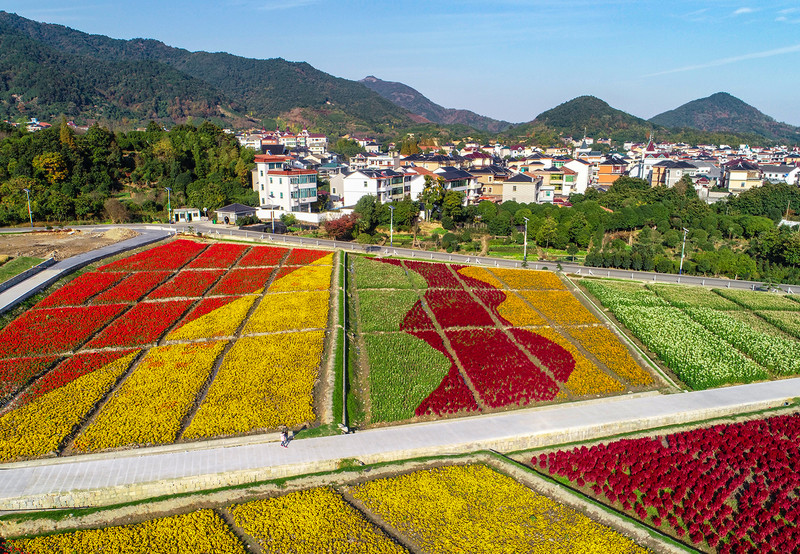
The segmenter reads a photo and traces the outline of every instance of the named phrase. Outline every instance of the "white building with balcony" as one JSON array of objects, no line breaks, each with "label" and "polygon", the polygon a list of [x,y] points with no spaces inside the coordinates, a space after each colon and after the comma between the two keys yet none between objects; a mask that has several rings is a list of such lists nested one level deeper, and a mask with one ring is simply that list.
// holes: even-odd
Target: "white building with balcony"
[{"label": "white building with balcony", "polygon": [[317,172],[313,170],[292,168],[288,156],[257,155],[255,159],[256,167],[253,171],[253,189],[259,194],[259,202],[262,207],[271,206],[278,207],[283,210],[297,212],[311,212],[311,206],[317,199]]}]

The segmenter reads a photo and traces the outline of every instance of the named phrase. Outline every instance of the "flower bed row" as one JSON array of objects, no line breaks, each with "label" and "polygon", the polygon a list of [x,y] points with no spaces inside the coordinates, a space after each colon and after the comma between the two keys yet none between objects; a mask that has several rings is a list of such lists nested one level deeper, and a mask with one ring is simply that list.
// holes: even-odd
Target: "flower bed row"
[{"label": "flower bed row", "polygon": [[[209,311],[203,315],[197,315],[193,311],[172,331],[167,335],[166,340],[186,340],[207,339],[233,336],[247,315],[254,302],[258,299],[258,295],[247,295],[242,297],[224,297],[224,303],[214,307],[213,311]],[[204,299],[208,303],[213,304],[217,298]],[[209,310],[209,306],[201,306],[200,312]]]},{"label": "flower bed row", "polygon": [[0,358],[25,357],[40,354],[60,353],[73,350],[129,307],[127,305],[113,304],[106,305],[35,309],[27,311],[0,331]]},{"label": "flower bed row", "polygon": [[78,306],[83,304],[91,297],[107,289],[126,277],[126,273],[88,272],[72,280],[49,295],[34,307],[38,308],[68,306]]},{"label": "flower bed row", "polygon": [[[665,300],[643,286],[629,283],[585,281],[581,281],[602,303],[652,351],[658,355],[686,384],[695,389],[701,389],[733,383],[750,382],[767,378],[769,374],[766,369],[745,356],[720,337],[698,323],[683,311],[667,304]],[[716,311],[717,316],[731,318],[722,311]]]},{"label": "flower bed row", "polygon": [[756,313],[771,324],[796,338],[800,338],[800,318],[795,312],[781,311],[771,311],[763,310]]},{"label": "flower bed row", "polygon": [[184,438],[198,438],[249,432],[258,429],[274,429],[281,425],[295,426],[315,420],[313,405],[313,391],[323,351],[324,331],[306,331],[281,334],[240,338],[227,354],[205,398],[184,434]]},{"label": "flower bed row", "polygon": [[520,296],[546,317],[555,323],[561,325],[599,324],[599,320],[569,291],[547,290],[545,291],[519,291]]},{"label": "flower bed row", "polygon": [[600,445],[542,454],[531,462],[552,475],[565,478],[589,494],[695,546],[715,549],[720,552],[761,551],[790,552],[800,543],[800,509],[796,500],[800,490],[800,459],[795,454],[800,446],[800,413],[741,423],[721,425],[652,438],[626,439]]},{"label": "flower bed row", "polygon": [[238,269],[235,268],[227,272],[207,294],[210,296],[219,295],[237,295],[253,293],[262,289],[268,282],[275,269],[274,267],[258,267],[260,268]]},{"label": "flower bed row", "polygon": [[321,552],[378,554],[405,553],[406,549],[396,544],[362,514],[345,501],[340,494],[328,487],[300,491],[273,498],[255,501],[233,506],[230,510],[235,524],[257,540],[261,547],[268,552],[302,552],[312,553]]},{"label": "flower bed row", "polygon": [[0,403],[17,392],[36,376],[43,373],[58,360],[58,356],[45,356],[41,357],[25,357],[0,360]]},{"label": "flower bed row", "polygon": [[387,288],[394,289],[407,289],[411,288],[420,289],[427,288],[424,278],[416,272],[407,272],[398,260],[389,259],[377,260],[360,256],[354,256],[350,258],[357,277],[357,289]]},{"label": "flower bed row", "polygon": [[389,478],[372,480],[352,488],[350,493],[383,520],[409,538],[424,552],[449,554],[453,552],[524,552],[529,553],[572,552],[643,553],[647,551],[619,533],[588,518],[575,510],[531,490],[510,478],[482,465],[435,468]]},{"label": "flower bed row", "polygon": [[360,332],[365,333],[379,331],[398,331],[407,314],[420,299],[416,290],[376,290],[366,289],[358,291]]},{"label": "flower bed row", "polygon": [[192,304],[193,300],[170,300],[161,302],[146,302],[138,304],[104,328],[98,335],[86,344],[86,348],[97,348],[141,345],[155,343],[160,337]]},{"label": "flower bed row", "polygon": [[[477,330],[445,331],[446,335],[456,355],[459,359],[476,390],[486,406],[494,408],[512,405],[525,405],[531,402],[552,400],[559,391],[558,385],[540,369],[499,329],[481,329]],[[531,332],[524,330],[520,334]]]},{"label": "flower bed row", "polygon": [[201,388],[208,378],[216,360],[227,343],[217,342],[182,344],[153,348],[103,407],[92,422],[76,439],[73,445],[76,450],[86,452],[133,445],[166,444],[176,440],[183,420],[191,408]]},{"label": "flower bed row", "polygon": [[197,297],[202,296],[205,291],[223,275],[224,270],[195,270],[191,271],[181,271],[176,274],[168,281],[156,289],[148,295],[148,299],[161,299],[177,297]]},{"label": "flower bed row", "polygon": [[450,358],[421,339],[406,333],[386,333],[384,334],[368,334],[364,338],[370,366],[369,377],[372,421],[387,422],[409,419],[415,415],[417,409],[448,374],[452,365]]},{"label": "flower bed row", "polygon": [[681,308],[708,308],[718,310],[730,311],[741,310],[741,306],[709,289],[703,287],[695,286],[648,284],[647,288],[655,292],[674,306]]},{"label": "flower bed row", "polygon": [[740,305],[752,310],[775,310],[800,311],[800,304],[791,299],[793,295],[783,295],[767,292],[733,289],[714,289],[715,292],[726,298]]},{"label": "flower bed row", "polygon": [[730,344],[746,354],[763,366],[780,375],[791,375],[800,373],[800,342],[757,331],[751,326],[720,311],[702,308],[686,309],[688,315],[718,336],[723,338]]},{"label": "flower bed row", "polygon": [[653,384],[653,378],[651,374],[642,369],[640,365],[636,362],[614,333],[605,327],[590,326],[588,327],[573,327],[566,329],[585,349],[620,377],[635,386],[647,386]]},{"label": "flower bed row", "polygon": [[205,509],[186,514],[171,516],[129,525],[87,530],[82,530],[33,538],[9,541],[13,552],[23,552],[27,554],[51,554],[55,552],[73,552],[90,553],[113,552],[147,552],[152,554],[183,552],[201,552],[207,554],[245,554],[247,550],[217,513],[209,509]]},{"label": "flower bed row", "polygon": [[126,303],[135,302],[141,299],[157,286],[166,280],[172,273],[165,271],[144,271],[130,274],[122,281],[93,298],[90,302],[93,304],[114,303]]},{"label": "flower bed row", "polygon": [[277,332],[304,329],[321,329],[327,326],[329,303],[329,293],[325,291],[300,291],[302,292],[266,294],[259,305],[248,320],[243,330],[243,334]]},{"label": "flower bed row", "polygon": [[557,275],[548,271],[543,271],[523,270],[499,268],[490,268],[489,271],[494,275],[506,283],[511,290],[566,290],[566,287]]},{"label": "flower bed row", "polygon": [[289,249],[279,247],[261,246],[254,246],[239,260],[236,266],[241,268],[273,266],[277,265],[285,256]]},{"label": "flower bed row", "polygon": [[102,271],[122,271],[126,272],[137,271],[177,270],[198,255],[207,245],[190,240],[181,239],[157,246],[136,254],[116,261],[98,268]]},{"label": "flower bed row", "polygon": [[[0,460],[7,461],[44,455],[55,451],[67,437],[103,397],[108,393],[136,356],[137,351],[128,354],[120,352],[121,356],[106,364],[98,367],[104,360],[100,357],[80,359],[82,355],[76,356],[55,370],[53,377],[44,383],[44,387],[57,384],[57,387],[32,398],[21,406],[6,413],[0,419]],[[56,383],[57,379],[63,379],[62,383]],[[42,381],[51,377],[47,375]]]},{"label": "flower bed row", "polygon": [[[244,245],[227,243],[216,243],[208,247],[185,267],[195,269],[226,269],[230,268],[248,247]],[[266,264],[270,266],[275,264]]]},{"label": "flower bed row", "polygon": [[425,300],[439,325],[444,328],[461,327],[494,327],[494,321],[484,307],[475,300],[468,291],[460,290],[430,289],[425,292]]},{"label": "flower bed row", "polygon": [[[424,278],[428,288],[462,289],[462,285],[451,269],[451,265],[440,263],[434,263],[411,261],[403,261],[403,264],[406,268],[419,274]],[[453,265],[452,269],[456,271],[464,266]]]}]

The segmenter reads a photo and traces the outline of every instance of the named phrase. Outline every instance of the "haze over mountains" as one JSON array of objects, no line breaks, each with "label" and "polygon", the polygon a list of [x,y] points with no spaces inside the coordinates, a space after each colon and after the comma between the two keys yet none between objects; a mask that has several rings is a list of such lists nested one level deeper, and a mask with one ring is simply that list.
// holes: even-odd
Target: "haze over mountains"
[{"label": "haze over mountains", "polygon": [[779,122],[725,92],[691,102],[646,120],[617,109],[592,96],[580,96],[544,112],[527,123],[514,125],[464,110],[441,107],[410,86],[369,76],[359,82],[331,76],[304,62],[290,62],[283,59],[251,59],[224,53],[192,52],[149,39],[123,40],[88,34],[59,25],[41,23],[0,11],[0,116],[11,119],[34,117],[47,121],[64,115],[69,119],[98,120],[106,124],[135,125],[152,119],[168,124],[207,120],[231,127],[295,124],[332,135],[367,133],[389,136],[429,121],[439,126],[464,125],[485,133],[523,137],[543,128],[554,134],[603,136],[621,140],[643,140],[652,130],[663,136],[682,136],[709,141],[715,138],[729,140],[734,133],[744,140],[800,143],[800,128]]}]

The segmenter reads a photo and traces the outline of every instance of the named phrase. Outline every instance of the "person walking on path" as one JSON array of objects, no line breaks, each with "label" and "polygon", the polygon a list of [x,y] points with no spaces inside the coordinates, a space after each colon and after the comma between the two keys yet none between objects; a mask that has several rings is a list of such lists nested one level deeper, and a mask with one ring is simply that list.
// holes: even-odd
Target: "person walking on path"
[{"label": "person walking on path", "polygon": [[281,428],[280,436],[281,440],[281,446],[285,448],[288,448],[289,441],[291,440],[289,438],[288,427],[284,425]]}]

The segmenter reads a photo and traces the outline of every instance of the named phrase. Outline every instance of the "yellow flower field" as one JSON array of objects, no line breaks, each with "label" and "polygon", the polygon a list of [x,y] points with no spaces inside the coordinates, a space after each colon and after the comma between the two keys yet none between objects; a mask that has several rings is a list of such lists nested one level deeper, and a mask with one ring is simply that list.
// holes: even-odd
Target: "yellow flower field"
[{"label": "yellow flower field", "polygon": [[17,458],[27,458],[43,455],[55,450],[63,440],[103,396],[109,391],[120,376],[126,371],[138,352],[134,352],[50,392],[0,417],[0,460],[7,461]]},{"label": "yellow flower field", "polygon": [[[311,264],[292,271],[286,275],[276,279],[269,287],[269,292],[316,291],[329,290],[332,271],[331,261],[332,259],[332,254],[314,262]],[[327,259],[327,265],[324,263]]]},{"label": "yellow flower field", "polygon": [[212,370],[216,359],[226,345],[225,341],[207,343],[192,343],[157,347],[151,350],[140,364],[114,394],[97,415],[95,421],[78,436],[74,443],[74,449],[85,452],[129,445],[156,444],[170,443],[176,440],[182,420],[188,412]]},{"label": "yellow flower field", "polygon": [[176,329],[167,336],[166,340],[190,340],[206,338],[214,338],[232,336],[246,316],[250,308],[259,296],[253,295],[248,295],[238,299]]},{"label": "yellow flower field", "polygon": [[144,552],[156,554],[164,553],[245,554],[246,550],[217,513],[209,509],[204,509],[187,514],[172,516],[130,525],[87,530],[79,530],[74,532],[10,541],[11,547],[27,554],[73,553],[79,554],[104,553],[102,554]]},{"label": "yellow flower field", "polygon": [[511,552],[516,553],[589,552],[621,554],[647,552],[625,536],[588,518],[573,509],[535,492],[510,478],[481,465],[443,467],[368,482],[353,488],[351,493],[385,521],[410,537],[423,551],[431,553],[484,553]]},{"label": "yellow flower field", "polygon": [[565,285],[555,273],[548,271],[539,271],[520,269],[490,268],[489,271],[507,284],[509,289],[516,290],[567,290]]},{"label": "yellow flower field", "polygon": [[601,370],[587,358],[566,338],[552,328],[544,327],[534,330],[539,334],[560,345],[571,353],[576,362],[575,368],[568,379],[563,385],[567,392],[576,396],[582,396],[596,394],[607,394],[625,391],[624,386]]},{"label": "yellow flower field", "polygon": [[580,303],[570,291],[547,290],[549,291],[519,291],[520,295],[545,316],[557,324],[564,325],[595,324],[599,323],[596,317],[584,306]]},{"label": "yellow flower field", "polygon": [[293,426],[314,420],[313,391],[323,350],[324,331],[300,332],[241,338],[227,354],[206,397],[185,433],[185,439],[247,432],[257,429],[275,428],[283,424]]},{"label": "yellow flower field", "polygon": [[473,266],[469,266],[456,271],[460,274],[481,281],[501,290],[504,288],[503,284],[493,275],[483,268]]},{"label": "yellow flower field", "polygon": [[521,298],[515,293],[511,291],[506,291],[506,299],[497,309],[500,316],[504,318],[515,326],[541,326],[548,325],[546,321],[532,308]]},{"label": "yellow flower field", "polygon": [[279,497],[251,502],[231,507],[230,511],[236,524],[256,539],[266,551],[273,552],[305,554],[330,553],[342,554],[353,553],[366,554],[403,553],[408,551],[395,543],[349,504],[337,493],[329,488],[317,488],[287,494]]},{"label": "yellow flower field", "polygon": [[243,334],[265,333],[299,329],[318,329],[327,327],[329,300],[329,291],[303,291],[302,292],[271,294],[266,294],[261,302],[249,319],[244,328]]},{"label": "yellow flower field", "polygon": [[596,357],[619,376],[635,386],[650,385],[654,383],[652,376],[637,363],[615,334],[605,327],[575,327],[566,329],[570,334],[579,341],[584,348]]}]

